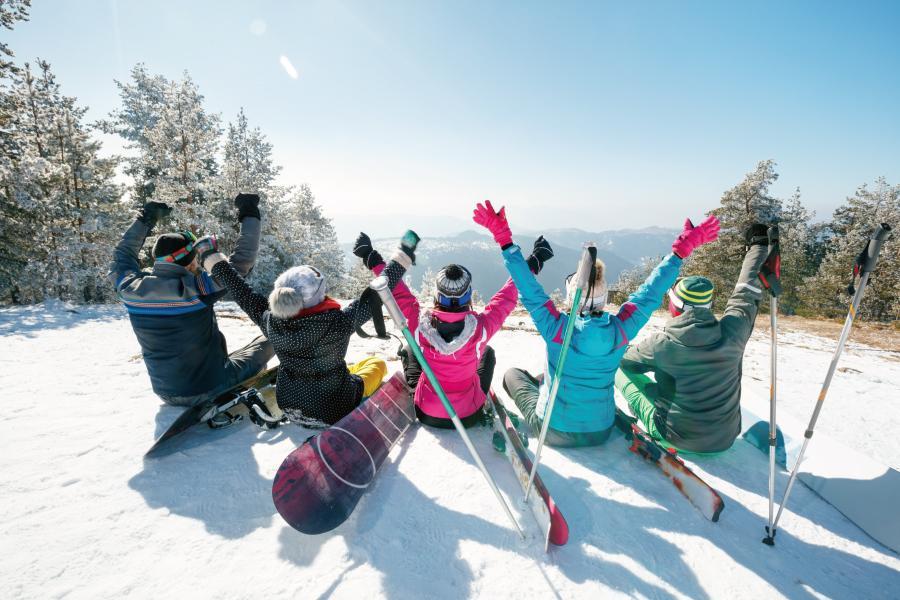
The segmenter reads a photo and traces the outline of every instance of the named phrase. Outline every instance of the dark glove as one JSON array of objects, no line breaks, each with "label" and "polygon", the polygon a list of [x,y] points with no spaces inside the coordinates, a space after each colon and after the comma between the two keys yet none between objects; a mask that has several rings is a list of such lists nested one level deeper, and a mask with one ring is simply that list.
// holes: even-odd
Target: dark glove
[{"label": "dark glove", "polygon": [[383,258],[379,252],[373,248],[370,237],[361,231],[354,244],[353,254],[361,258],[366,268],[370,269],[384,262]]},{"label": "dark glove", "polygon": [[160,220],[168,216],[172,211],[172,207],[162,202],[151,201],[145,204],[138,212],[138,219],[152,228]]},{"label": "dark glove", "polygon": [[542,235],[534,242],[533,251],[527,260],[529,267],[534,274],[539,274],[545,262],[551,259],[554,255],[552,248],[548,241]]},{"label": "dark glove", "polygon": [[238,221],[240,222],[246,217],[254,217],[261,220],[260,212],[258,207],[260,198],[257,194],[253,194],[239,193],[234,200],[234,204],[238,211]]},{"label": "dark glove", "polygon": [[768,245],[768,228],[765,224],[755,223],[746,228],[744,232],[744,236],[747,246],[750,247],[757,245]]},{"label": "dark glove", "polygon": [[400,242],[400,248],[410,259],[413,265],[415,263],[415,250],[421,238],[412,230],[407,230]]}]

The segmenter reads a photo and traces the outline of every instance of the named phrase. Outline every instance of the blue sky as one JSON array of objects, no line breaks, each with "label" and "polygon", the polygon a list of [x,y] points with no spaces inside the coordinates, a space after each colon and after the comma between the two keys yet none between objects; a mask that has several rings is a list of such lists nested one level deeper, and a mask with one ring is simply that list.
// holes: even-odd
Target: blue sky
[{"label": "blue sky", "polygon": [[[824,217],[860,184],[884,175],[894,184],[900,176],[900,3],[758,2],[387,2],[65,1],[35,0],[29,21],[4,34],[20,61],[41,57],[51,62],[65,91],[90,106],[93,118],[109,112],[118,102],[113,79],[124,78],[137,61],[171,78],[188,69],[206,96],[208,107],[229,121],[243,105],[252,124],[259,125],[273,142],[285,183],[309,182],[328,213],[342,221],[378,212],[467,218],[475,201],[487,198],[506,204],[513,224],[524,227],[578,227],[595,230],[652,225],[678,227],[685,216],[699,216],[761,159],[775,158],[782,176],[775,191],[787,197],[798,185],[808,205]],[[296,80],[281,65],[282,55],[296,68]]]}]

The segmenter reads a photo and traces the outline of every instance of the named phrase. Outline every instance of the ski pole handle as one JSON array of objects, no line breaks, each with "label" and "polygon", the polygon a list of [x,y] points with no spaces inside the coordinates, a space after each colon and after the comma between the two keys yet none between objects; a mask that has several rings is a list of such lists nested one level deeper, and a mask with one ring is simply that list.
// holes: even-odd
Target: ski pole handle
[{"label": "ski pole handle", "polygon": [[400,309],[391,291],[388,286],[388,279],[383,275],[376,278],[371,282],[369,287],[377,293],[381,299],[384,306],[387,307],[388,313],[398,329],[402,329],[407,327],[407,320]]},{"label": "ski pole handle", "polygon": [[577,289],[585,290],[588,285],[588,280],[594,265],[596,253],[596,246],[594,242],[585,242],[583,245],[583,251],[575,275],[574,282]]},{"label": "ski pole handle", "polygon": [[890,237],[892,229],[887,223],[881,223],[873,232],[871,236],[866,249],[864,261],[862,265],[862,272],[870,272],[874,270],[884,241]]}]

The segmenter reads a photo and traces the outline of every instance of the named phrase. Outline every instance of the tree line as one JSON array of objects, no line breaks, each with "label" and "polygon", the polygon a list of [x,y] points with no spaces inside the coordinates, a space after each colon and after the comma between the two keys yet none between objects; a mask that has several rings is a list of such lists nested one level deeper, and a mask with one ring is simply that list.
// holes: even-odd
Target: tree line
[{"label": "tree line", "polygon": [[[126,81],[116,81],[120,104],[108,117],[97,122],[86,121],[87,107],[63,92],[48,61],[16,63],[11,48],[0,43],[0,268],[0,303],[35,303],[49,297],[78,302],[105,302],[114,299],[114,291],[105,276],[114,247],[137,208],[150,199],[174,206],[172,218],[158,228],[219,234],[226,253],[238,234],[231,201],[238,192],[259,193],[264,216],[259,260],[251,276],[251,283],[265,290],[282,270],[296,264],[312,263],[325,274],[337,295],[350,283],[335,230],[308,186],[290,187],[276,184],[281,168],[272,161],[272,145],[258,127],[252,127],[243,109],[225,126],[220,115],[208,109],[198,87],[187,72],[177,81],[150,72],[144,64],[135,65]],[[28,17],[28,0],[0,3],[0,25],[8,29]],[[124,156],[101,156],[100,134],[121,136],[127,151]],[[141,259],[150,266],[151,238]]]},{"label": "tree line", "polygon": [[[722,195],[719,206],[711,212],[717,215],[722,225],[718,241],[700,248],[688,260],[682,270],[685,275],[701,274],[710,278],[718,290],[713,309],[722,310],[735,284],[745,249],[743,231],[750,223],[778,224],[780,234],[782,262],[782,294],[779,298],[780,313],[833,318],[845,315],[850,301],[848,289],[855,259],[878,223],[887,223],[896,228],[900,223],[900,185],[891,185],[882,177],[870,185],[862,183],[826,221],[815,222],[814,214],[803,205],[799,188],[788,198],[775,197],[769,190],[778,177],[774,160],[760,162],[742,181]],[[871,276],[869,286],[859,312],[864,319],[879,321],[900,321],[900,239],[891,239],[884,245],[876,271]],[[640,284],[658,262],[658,258],[645,260],[640,266],[622,274],[615,286],[619,296],[626,295]]]}]

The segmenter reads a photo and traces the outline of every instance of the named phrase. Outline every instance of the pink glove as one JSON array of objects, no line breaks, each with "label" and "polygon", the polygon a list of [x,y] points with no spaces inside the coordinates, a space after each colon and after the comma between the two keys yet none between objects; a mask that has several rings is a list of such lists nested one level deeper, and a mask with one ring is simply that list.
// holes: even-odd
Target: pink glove
[{"label": "pink glove", "polygon": [[502,247],[512,243],[512,235],[505,214],[505,207],[501,207],[500,212],[495,211],[490,201],[486,200],[484,204],[478,203],[473,212],[473,220],[490,231],[495,241]]},{"label": "pink glove", "polygon": [[672,252],[684,260],[698,247],[717,239],[720,225],[718,220],[714,215],[710,215],[699,225],[695,227],[689,218],[685,222],[683,231],[678,237],[672,245]]}]

